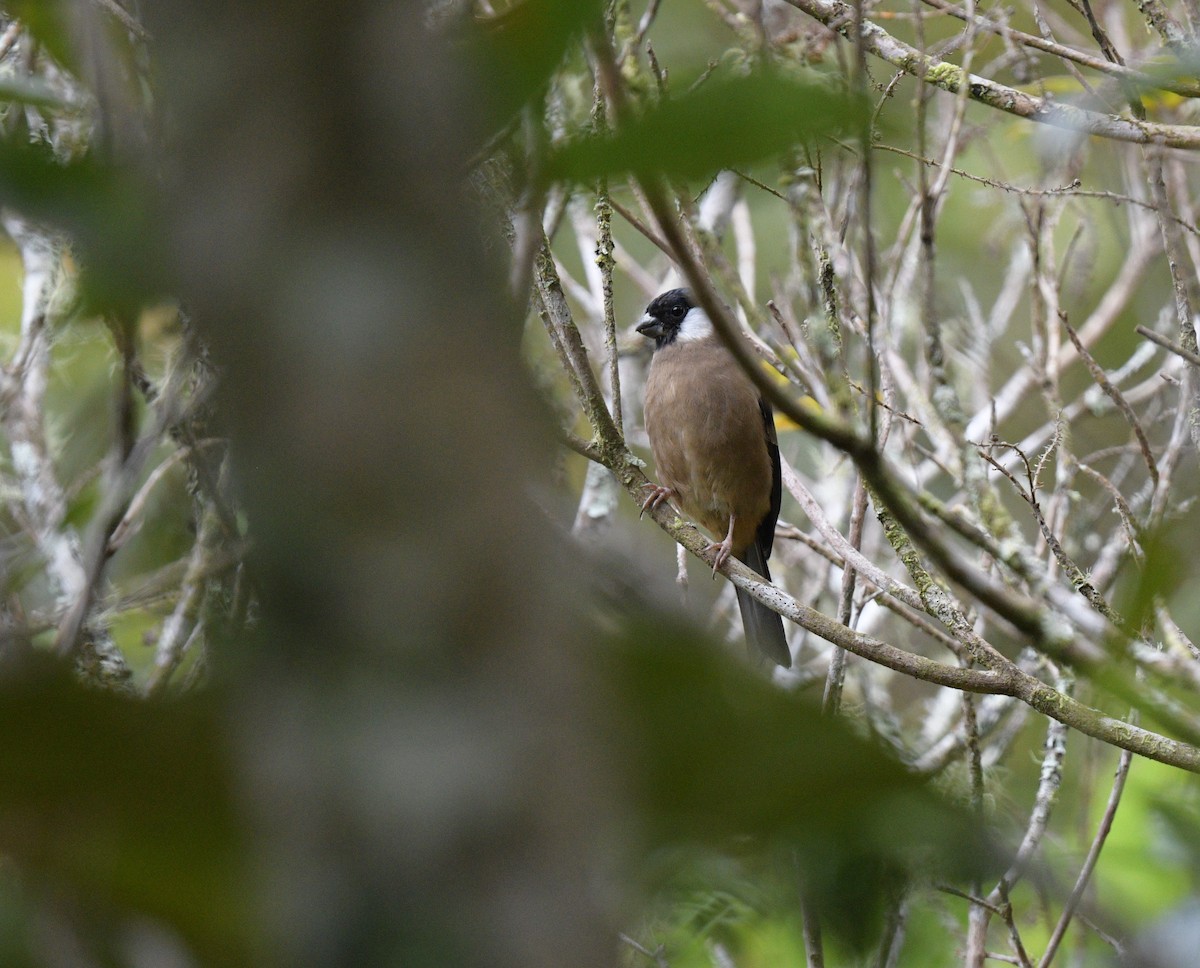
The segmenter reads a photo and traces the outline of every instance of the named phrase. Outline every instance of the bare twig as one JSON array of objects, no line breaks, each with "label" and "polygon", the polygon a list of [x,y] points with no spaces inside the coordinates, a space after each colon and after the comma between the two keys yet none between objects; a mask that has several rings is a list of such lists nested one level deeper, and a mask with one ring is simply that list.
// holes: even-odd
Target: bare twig
[{"label": "bare twig", "polygon": [[1140,324],[1135,327],[1136,332],[1152,342],[1166,349],[1194,366],[1200,367],[1200,356],[1165,337]]},{"label": "bare twig", "polygon": [[1048,968],[1054,958],[1091,877],[1103,846],[1111,829],[1133,758],[1126,750],[1120,754],[1109,797],[1096,833],[1070,895],[1055,926],[1042,957],[1037,968]]},{"label": "bare twig", "polygon": [[95,4],[108,12],[115,18],[131,33],[143,42],[148,42],[152,39],[150,34],[142,24],[137,20],[116,0],[91,0]]},{"label": "bare twig", "polygon": [[[1038,97],[974,74],[968,75],[955,65],[924,54],[885,31],[872,21],[864,20],[861,27],[863,46],[872,53],[901,70],[951,93],[967,89],[972,99],[1001,111],[1039,123],[1120,141],[1180,148],[1200,148],[1200,132],[1189,126],[1156,123],[1101,113]],[[854,10],[841,0],[786,0],[791,4],[832,29],[853,40]]]},{"label": "bare twig", "polygon": [[1113,402],[1129,424],[1135,436],[1152,481],[1157,484],[1159,476],[1157,467],[1148,438],[1132,408],[1116,386],[1111,383],[1107,376],[1081,342],[1077,333],[1070,324],[1066,313],[1060,309],[1059,317],[1072,343],[1086,364],[1093,378],[1101,389]]}]

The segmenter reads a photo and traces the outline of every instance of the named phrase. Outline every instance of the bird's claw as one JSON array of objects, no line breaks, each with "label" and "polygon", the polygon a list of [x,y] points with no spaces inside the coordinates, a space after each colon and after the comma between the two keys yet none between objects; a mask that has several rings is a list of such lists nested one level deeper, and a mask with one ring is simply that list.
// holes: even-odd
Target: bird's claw
[{"label": "bird's claw", "polygon": [[642,504],[639,519],[648,511],[652,511],[665,501],[674,496],[674,492],[670,488],[649,482],[641,486],[650,489],[650,492]]},{"label": "bird's claw", "polygon": [[705,550],[714,552],[712,575],[714,579],[719,568],[727,561],[731,554],[732,548],[732,542],[728,537],[724,540],[719,542],[711,541],[706,546]]}]

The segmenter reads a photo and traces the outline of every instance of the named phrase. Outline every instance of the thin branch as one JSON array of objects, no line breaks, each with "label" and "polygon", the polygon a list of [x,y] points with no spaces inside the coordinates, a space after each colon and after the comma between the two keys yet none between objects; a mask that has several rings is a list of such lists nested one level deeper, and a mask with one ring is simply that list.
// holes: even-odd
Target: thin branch
[{"label": "thin branch", "polygon": [[[953,64],[925,54],[888,33],[872,21],[862,20],[862,46],[896,68],[955,95],[966,88],[971,99],[1004,112],[1039,123],[1119,141],[1176,148],[1200,148],[1200,130],[1191,126],[1156,123],[1097,112],[1042,98],[974,74],[967,74]],[[853,41],[854,9],[840,0],[786,0],[791,4],[831,29]]]},{"label": "thin branch", "polygon": [[1142,325],[1135,326],[1135,332],[1154,343],[1164,348],[1194,366],[1200,367],[1200,355],[1196,354],[1165,337]]},{"label": "thin branch", "polygon": [[[184,447],[175,450],[151,472],[130,501],[125,513],[114,529],[109,542],[108,553],[112,554],[126,543],[135,532],[138,526],[138,520],[144,511],[150,495],[158,484],[174,466],[193,457],[195,452],[191,447]],[[210,447],[225,444],[222,439],[210,438],[199,442],[199,447]]]},{"label": "thin branch", "polygon": [[606,405],[603,394],[590,365],[586,348],[573,320],[561,287],[547,241],[543,235],[534,259],[535,299],[542,319],[561,353],[582,408],[599,440],[620,440],[620,434]]},{"label": "thin branch", "polygon": [[222,525],[219,514],[210,501],[202,515],[189,561],[180,588],[179,598],[173,611],[163,624],[156,646],[154,664],[145,687],[145,695],[150,696],[162,695],[171,678],[202,631],[201,612],[207,587],[206,578],[212,569],[212,564],[221,554]]},{"label": "thin branch", "polygon": [[[1062,722],[1052,721],[1048,726],[1043,748],[1043,756],[1038,787],[1029,821],[1013,862],[988,898],[994,904],[1001,904],[1004,895],[1024,876],[1046,832],[1062,779],[1063,762],[1065,758],[1067,730]],[[1060,678],[1058,684],[1062,688],[1066,684]]]},{"label": "thin branch", "polygon": [[618,428],[624,429],[619,362],[618,340],[614,306],[613,275],[614,263],[614,246],[612,236],[612,211],[606,186],[601,192],[596,205],[597,237],[596,261],[600,269],[604,328],[604,339],[609,381],[609,392],[613,421]]},{"label": "thin branch", "polygon": [[620,941],[647,958],[652,960],[657,968],[669,968],[669,963],[665,955],[665,947],[661,944],[652,950],[647,948],[631,937],[623,933],[617,933]]},{"label": "thin branch", "polygon": [[609,203],[613,209],[634,228],[665,254],[670,256],[671,252],[667,244],[663,239],[632,212],[618,201],[610,196]]},{"label": "thin branch", "polygon": [[[997,34],[1014,43],[1052,55],[1111,76],[1129,81],[1141,87],[1166,90],[1188,97],[1200,97],[1200,84],[1166,76],[1161,77],[1126,67],[1044,38],[1017,30],[1004,23],[976,14],[971,18],[977,28]],[[925,4],[960,20],[967,20],[968,12],[945,0],[921,0]]]},{"label": "thin branch", "polygon": [[[846,655],[843,649],[835,649],[831,658],[822,701],[823,711],[830,716],[836,714],[840,706],[845,671]],[[856,550],[861,550],[863,525],[867,503],[866,489],[860,479],[855,482],[852,503],[848,542]],[[844,564],[838,611],[838,620],[847,627],[851,622],[853,600],[858,577],[853,565]]]},{"label": "thin branch", "polygon": [[653,23],[656,18],[662,0],[650,0],[644,13],[638,25],[637,32],[633,40],[633,45],[635,49],[640,46]]},{"label": "thin branch", "polygon": [[128,31],[136,36],[141,42],[149,42],[152,38],[147,29],[115,0],[91,0],[95,4],[108,12],[122,24]]},{"label": "thin branch", "polygon": [[601,463],[601,453],[599,449],[593,442],[585,440],[577,435],[565,429],[559,429],[559,439],[563,444],[578,454],[594,462]]},{"label": "thin branch", "polygon": [[1114,403],[1133,431],[1152,481],[1156,486],[1159,479],[1158,468],[1148,439],[1136,415],[1129,404],[1119,390],[1108,378],[1103,370],[1084,346],[1075,330],[1070,324],[1066,312],[1060,309],[1058,315],[1072,343],[1083,360],[1096,383],[1108,398]]},{"label": "thin branch", "polygon": [[[906,157],[930,167],[938,168],[960,177],[1012,195],[1035,198],[1050,197],[1092,199],[1133,206],[1152,213],[1158,212],[1155,204],[1129,195],[1111,191],[1083,189],[1081,180],[1076,178],[1067,184],[1053,188],[1039,189],[1010,184],[1000,180],[977,175],[959,168],[947,165],[904,148],[875,141],[873,148]],[[1168,212],[1167,217],[1180,228],[1195,235],[1200,235],[1200,228]]]},{"label": "thin branch", "polygon": [[1110,794],[1096,833],[1071,893],[1049,939],[1045,952],[1038,964],[1038,968],[1047,968],[1051,964],[1093,873],[1101,851],[1109,833],[1119,805],[1133,756],[1127,751],[1121,751]]},{"label": "thin branch", "polygon": [[166,431],[179,423],[184,403],[183,384],[186,379],[186,366],[177,366],[172,372],[167,386],[156,398],[149,429],[137,437],[132,419],[133,365],[133,342],[131,337],[122,341],[119,347],[124,358],[123,378],[116,389],[119,426],[112,452],[103,494],[80,554],[84,582],[60,622],[54,645],[54,652],[62,658],[74,658],[84,643],[85,626],[100,591],[114,533],[126,516],[138,490],[138,481],[145,463]]}]

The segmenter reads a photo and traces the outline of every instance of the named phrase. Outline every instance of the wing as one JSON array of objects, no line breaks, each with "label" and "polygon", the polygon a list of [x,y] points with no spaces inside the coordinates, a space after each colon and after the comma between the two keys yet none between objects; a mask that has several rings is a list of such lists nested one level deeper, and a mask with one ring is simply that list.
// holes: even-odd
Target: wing
[{"label": "wing", "polygon": [[759,407],[762,416],[765,438],[772,465],[772,475],[769,511],[760,523],[756,533],[756,542],[761,549],[764,560],[770,556],[772,550],[776,524],[780,512],[782,489],[781,461],[772,409],[766,399],[760,396]]}]

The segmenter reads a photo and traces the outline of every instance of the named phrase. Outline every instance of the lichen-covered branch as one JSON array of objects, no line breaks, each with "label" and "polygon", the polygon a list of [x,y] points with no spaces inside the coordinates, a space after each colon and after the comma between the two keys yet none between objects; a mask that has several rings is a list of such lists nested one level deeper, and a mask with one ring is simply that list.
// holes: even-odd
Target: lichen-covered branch
[{"label": "lichen-covered branch", "polygon": [[[867,50],[898,69],[945,91],[956,94],[965,90],[972,100],[1012,115],[1055,127],[1125,142],[1191,149],[1200,148],[1200,130],[1191,126],[1160,123],[1102,113],[1039,97],[975,74],[967,74],[955,65],[920,51],[890,34],[873,21],[863,19],[862,24],[862,43]],[[854,8],[840,0],[786,0],[790,4],[853,41]]]}]

